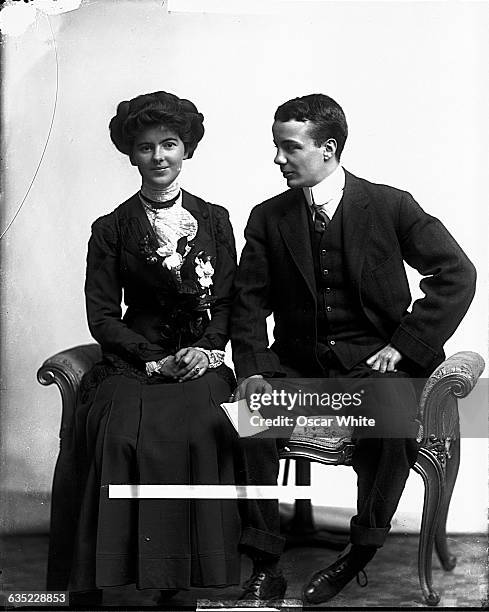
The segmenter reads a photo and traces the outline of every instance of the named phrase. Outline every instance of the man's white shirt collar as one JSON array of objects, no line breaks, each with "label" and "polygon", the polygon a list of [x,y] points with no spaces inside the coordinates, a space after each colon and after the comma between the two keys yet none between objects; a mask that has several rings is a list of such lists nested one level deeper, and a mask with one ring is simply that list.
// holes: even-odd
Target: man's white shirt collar
[{"label": "man's white shirt collar", "polygon": [[314,213],[314,205],[319,206],[320,204],[322,209],[331,220],[342,198],[345,182],[345,171],[339,164],[336,169],[328,176],[315,186],[311,187],[304,187],[303,190],[306,200]]}]

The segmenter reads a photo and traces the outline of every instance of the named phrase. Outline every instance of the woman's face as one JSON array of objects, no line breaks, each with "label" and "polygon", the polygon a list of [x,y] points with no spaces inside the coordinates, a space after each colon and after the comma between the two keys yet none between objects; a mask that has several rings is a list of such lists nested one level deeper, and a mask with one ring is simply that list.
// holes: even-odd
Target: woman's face
[{"label": "woman's face", "polygon": [[161,125],[155,125],[139,133],[135,139],[131,156],[131,163],[137,167],[142,177],[143,185],[155,189],[163,189],[169,186],[177,177],[181,170],[183,160],[187,158],[184,144],[176,132]]}]

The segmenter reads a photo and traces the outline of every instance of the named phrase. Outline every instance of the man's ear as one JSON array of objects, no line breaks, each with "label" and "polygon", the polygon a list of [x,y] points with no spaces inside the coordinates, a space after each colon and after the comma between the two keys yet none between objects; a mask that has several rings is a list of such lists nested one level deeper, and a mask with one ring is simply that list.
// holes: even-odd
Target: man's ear
[{"label": "man's ear", "polygon": [[337,149],[337,143],[335,139],[334,138],[330,138],[324,142],[323,145],[323,158],[325,162],[334,157]]},{"label": "man's ear", "polygon": [[129,152],[129,159],[131,163],[132,166],[136,166],[137,165],[134,159],[132,151],[130,154]]}]

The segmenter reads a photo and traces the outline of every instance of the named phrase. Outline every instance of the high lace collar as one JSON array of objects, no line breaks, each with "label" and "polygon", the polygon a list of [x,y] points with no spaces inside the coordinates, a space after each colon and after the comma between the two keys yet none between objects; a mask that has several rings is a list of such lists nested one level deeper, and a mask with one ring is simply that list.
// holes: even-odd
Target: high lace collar
[{"label": "high lace collar", "polygon": [[140,191],[142,197],[150,203],[164,203],[177,198],[180,192],[180,186],[177,180],[176,180],[167,187],[163,189],[157,189],[149,187],[143,184]]}]

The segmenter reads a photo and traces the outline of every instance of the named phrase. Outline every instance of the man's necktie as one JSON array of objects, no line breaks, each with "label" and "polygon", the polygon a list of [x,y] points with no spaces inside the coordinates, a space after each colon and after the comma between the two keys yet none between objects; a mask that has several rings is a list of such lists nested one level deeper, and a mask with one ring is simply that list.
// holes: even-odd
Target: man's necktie
[{"label": "man's necktie", "polygon": [[327,227],[331,221],[328,215],[324,211],[321,206],[314,206],[315,215],[314,220],[314,230],[321,233],[324,232]]}]

